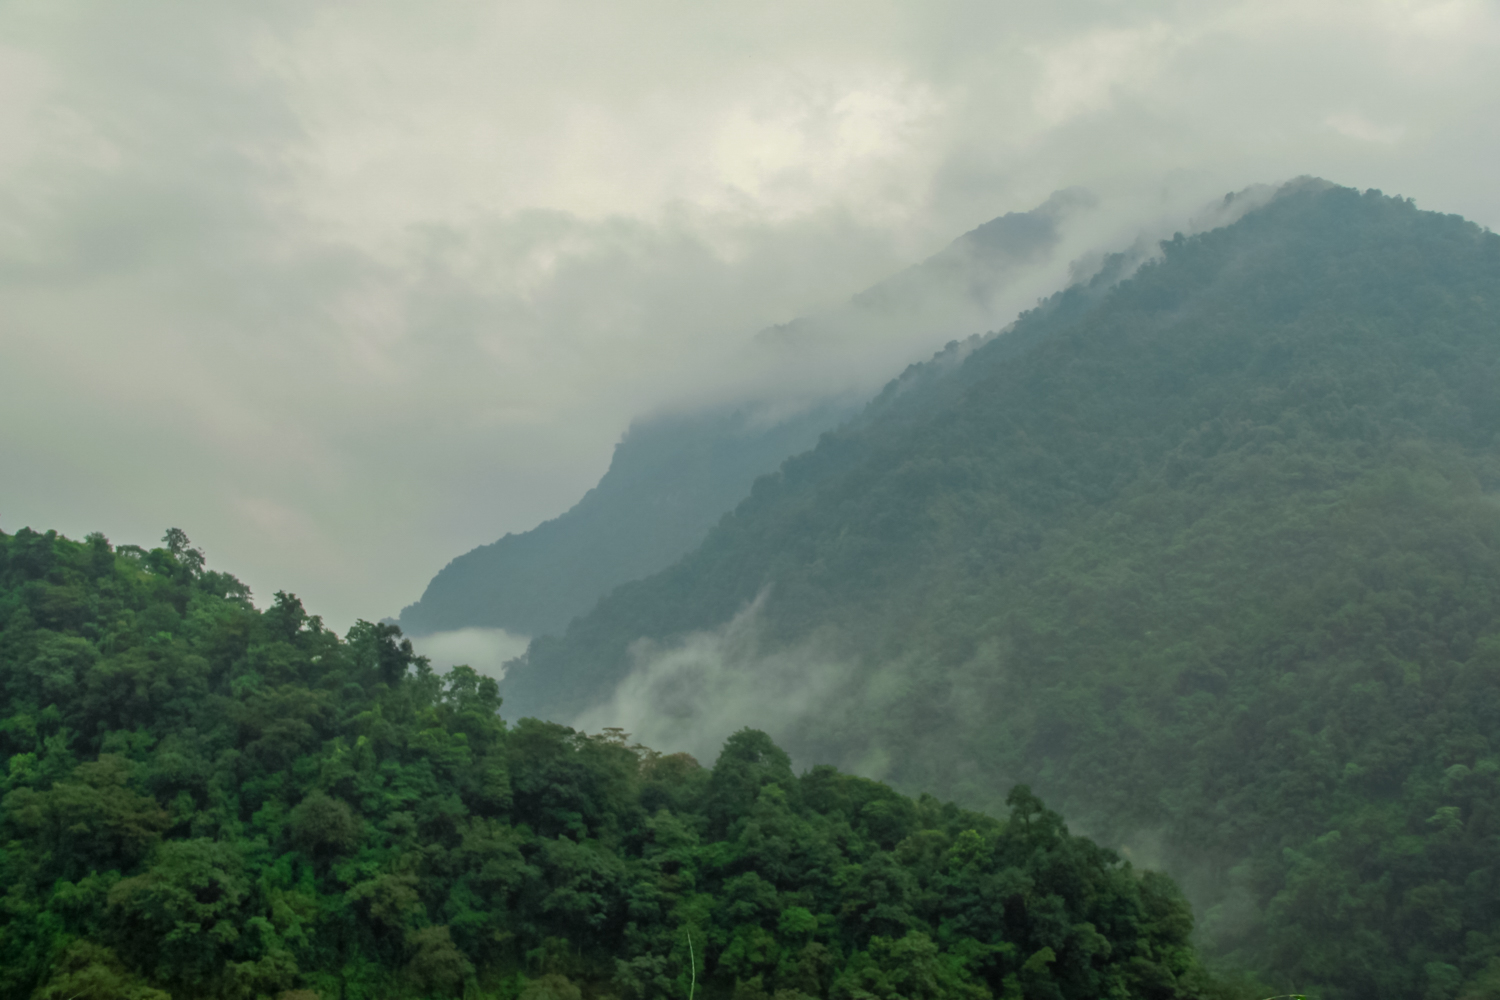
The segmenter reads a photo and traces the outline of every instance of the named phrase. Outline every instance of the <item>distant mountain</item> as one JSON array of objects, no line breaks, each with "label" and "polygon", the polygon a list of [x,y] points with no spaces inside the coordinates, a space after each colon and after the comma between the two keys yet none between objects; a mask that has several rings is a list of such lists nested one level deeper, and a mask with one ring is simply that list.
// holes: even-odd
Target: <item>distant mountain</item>
[{"label": "distant mountain", "polygon": [[[405,633],[419,635],[476,626],[501,628],[523,635],[557,634],[616,586],[665,568],[697,545],[721,516],[746,496],[753,481],[789,456],[810,448],[821,434],[857,414],[861,401],[842,392],[792,406],[785,400],[751,401],[705,412],[667,415],[637,421],[617,446],[610,468],[597,486],[569,511],[527,532],[509,535],[454,559],[430,582],[420,600],[402,610],[398,622]],[[965,336],[991,328],[1007,312],[1000,299],[1021,275],[1049,260],[1061,240],[1061,225],[1070,214],[1092,207],[1093,198],[1079,189],[1060,191],[1031,212],[1009,213],[963,235],[933,257],[869,289],[841,308],[763,331],[758,344],[795,370],[806,351],[859,352],[861,343],[879,335],[912,341],[915,333],[935,347],[950,335]]]},{"label": "distant mountain", "polygon": [[860,293],[838,308],[770,328],[757,335],[760,343],[806,347],[829,344],[858,348],[862,341],[873,339],[882,331],[896,330],[910,342],[914,334],[925,334],[925,342],[935,347],[946,340],[995,329],[1015,318],[1014,287],[1018,280],[1052,260],[1062,242],[1066,222],[1098,206],[1095,197],[1082,188],[1069,188],[1054,193],[1034,210],[1004,214],[962,235],[939,252]]},{"label": "distant mountain", "polygon": [[719,517],[747,494],[751,483],[786,457],[815,445],[818,435],[855,412],[850,402],[826,401],[792,417],[767,421],[748,408],[687,416],[668,416],[637,422],[617,446],[608,473],[571,510],[525,533],[511,534],[452,560],[429,584],[420,601],[403,609],[398,623],[407,634],[418,635],[475,626],[497,627],[524,635],[561,633],[571,619],[591,608],[600,596],[619,584],[660,570],[699,543]]},{"label": "distant mountain", "polygon": [[537,639],[501,684],[510,711],[628,729],[655,746],[696,748],[731,717],[767,728],[802,762],[835,762],[908,788],[929,787],[982,807],[1024,780],[1098,836],[1167,865],[1191,890],[1218,955],[1254,967],[1283,992],[1318,990],[1323,998],[1500,997],[1500,310],[1500,236],[1397,199],[1304,180],[1227,227],[1163,242],[1160,256],[1121,281],[1122,263],[1023,316],[1010,331],[910,371],[856,420],[771,474],[682,561],[615,591],[560,637]]}]

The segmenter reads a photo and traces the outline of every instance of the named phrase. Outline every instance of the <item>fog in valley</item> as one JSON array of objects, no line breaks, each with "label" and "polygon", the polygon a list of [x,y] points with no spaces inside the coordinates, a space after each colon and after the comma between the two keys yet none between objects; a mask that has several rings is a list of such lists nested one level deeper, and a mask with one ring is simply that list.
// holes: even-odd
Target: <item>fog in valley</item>
[{"label": "fog in valley", "polygon": [[443,672],[456,665],[466,665],[484,675],[498,679],[504,676],[504,664],[525,652],[529,637],[515,635],[502,629],[474,627],[450,630],[413,638],[413,644],[418,654],[428,658],[434,670]]}]

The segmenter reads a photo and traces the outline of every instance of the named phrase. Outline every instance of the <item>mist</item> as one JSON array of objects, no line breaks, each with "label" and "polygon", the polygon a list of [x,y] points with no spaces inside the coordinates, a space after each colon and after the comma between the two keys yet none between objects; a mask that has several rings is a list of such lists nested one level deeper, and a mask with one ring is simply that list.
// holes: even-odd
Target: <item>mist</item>
[{"label": "mist", "polygon": [[[32,525],[150,545],[172,524],[264,597],[293,590],[337,627],[396,612],[454,555],[561,513],[601,476],[615,442],[637,416],[732,400],[870,390],[953,337],[995,328],[1067,281],[1070,262],[1166,230],[1226,192],[1309,173],[1413,196],[1421,205],[1500,225],[1500,202],[1490,181],[1500,23],[1492,4],[1461,2],[1404,4],[1020,5],[761,5],[752,10],[709,10],[686,4],[445,6],[268,4],[254,10],[155,3],[8,5],[0,15],[3,148],[0,152],[0,427],[0,530]],[[994,217],[1033,209],[1072,187],[1093,199],[1058,218],[1059,239],[976,312],[958,311],[915,331],[830,320],[814,338],[758,336],[802,317],[823,317]]]},{"label": "mist", "polygon": [[528,637],[511,634],[504,629],[472,627],[412,637],[413,646],[418,654],[427,657],[433,670],[444,674],[453,667],[460,665],[468,666],[481,674],[499,680],[504,674],[504,665],[524,652],[529,641]]},{"label": "mist", "polygon": [[[745,727],[761,729],[780,742],[807,718],[825,714],[848,695],[849,663],[815,640],[790,648],[766,649],[762,641],[761,617],[765,593],[723,626],[661,643],[642,638],[630,648],[631,669],[605,702],[570,721],[572,727],[589,733],[617,727],[626,731],[632,740],[664,753],[684,752],[711,764],[727,736]],[[823,761],[798,760],[800,767]]]}]

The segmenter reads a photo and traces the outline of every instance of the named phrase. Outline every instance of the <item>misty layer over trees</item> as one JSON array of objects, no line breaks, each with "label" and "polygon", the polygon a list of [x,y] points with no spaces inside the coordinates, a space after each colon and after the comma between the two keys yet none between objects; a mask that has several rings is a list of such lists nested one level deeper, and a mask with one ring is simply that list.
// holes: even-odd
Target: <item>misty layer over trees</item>
[{"label": "misty layer over trees", "polygon": [[114,547],[100,534],[81,543],[27,529],[0,539],[0,758],[5,776],[0,811],[0,998],[52,1000],[279,997],[283,1000],[481,996],[543,1000],[703,996],[755,1000],[943,1000],[1227,997],[1202,971],[1189,944],[1192,915],[1173,883],[1075,835],[1025,787],[1010,792],[1004,822],[820,766],[797,777],[786,755],[764,733],[745,729],[728,738],[713,767],[630,744],[622,732],[591,737],[550,722],[504,723],[495,682],[463,667],[437,676],[392,625],[361,622],[342,640],[286,593],[258,612],[235,577],[205,570],[203,556],[174,530],[165,548]]},{"label": "misty layer over trees", "polygon": [[[499,684],[463,666],[439,676],[393,625],[360,623],[341,639],[284,593],[262,612],[175,529],[156,550],[26,531],[0,536],[0,998],[280,997],[724,998],[728,1000],[1258,997],[1296,991],[1329,1000],[1500,999],[1500,237],[1400,199],[1304,180],[1268,200],[1222,206],[1233,225],[1165,242],[1157,260],[1121,255],[995,335],[966,337],[905,372],[851,420],[811,410],[803,427],[728,410],[699,425],[664,420],[623,442],[606,482],[565,517],[455,561],[408,613],[416,629],[566,620],[617,578],[691,548],[675,565],[617,588],[559,635],[539,637]],[[952,283],[1049,253],[1048,219],[1031,213],[982,228],[927,264]],[[854,329],[826,316],[765,333],[813,352],[840,349]],[[787,460],[715,524],[713,508],[801,436],[817,445]],[[1203,971],[1193,941],[1216,964],[1270,984],[1229,989]],[[855,303],[899,315],[904,276]]]},{"label": "misty layer over trees", "polygon": [[501,692],[520,713],[632,725],[668,750],[721,695],[803,761],[827,761],[980,806],[998,806],[1012,782],[1026,782],[1105,842],[1150,852],[1184,881],[1203,915],[1203,938],[1220,957],[1258,970],[1284,989],[1316,988],[1327,998],[1500,997],[1500,431],[1500,238],[1456,217],[1425,213],[1403,200],[1303,181],[1229,227],[1164,243],[1162,256],[1122,282],[1112,270],[1056,296],[962,357],[900,379],[857,420],[762,479],[696,550],[662,573],[621,587],[558,638],[539,638],[506,676]]},{"label": "misty layer over trees", "polygon": [[415,635],[473,627],[501,628],[520,635],[557,634],[616,586],[663,569],[697,546],[720,517],[747,495],[754,480],[815,443],[818,435],[854,417],[864,400],[847,392],[800,386],[799,370],[818,359],[855,358],[872,340],[924,338],[927,343],[991,328],[1011,318],[1017,285],[1050,261],[1062,239],[1061,226],[1070,216],[1091,209],[1095,200],[1084,191],[1066,188],[1030,212],[1007,213],[963,235],[931,258],[861,293],[843,307],[762,331],[756,341],[763,355],[782,359],[790,397],[637,421],[617,447],[607,474],[574,508],[526,533],[507,536],[454,559],[433,579],[419,601],[404,608],[398,620],[405,633]]}]

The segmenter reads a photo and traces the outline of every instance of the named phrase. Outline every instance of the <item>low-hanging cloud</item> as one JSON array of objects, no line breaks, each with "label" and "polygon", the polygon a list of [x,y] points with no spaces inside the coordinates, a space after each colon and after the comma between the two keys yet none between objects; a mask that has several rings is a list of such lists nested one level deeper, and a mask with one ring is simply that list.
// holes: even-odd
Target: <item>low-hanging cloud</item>
[{"label": "low-hanging cloud", "polygon": [[[983,730],[987,688],[1007,666],[994,644],[983,644],[974,657],[937,684],[913,663],[902,660],[874,660],[855,651],[849,636],[826,626],[789,643],[769,636],[764,611],[770,588],[718,627],[658,640],[640,638],[630,647],[628,672],[590,708],[563,722],[586,733],[621,728],[634,741],[663,753],[686,752],[706,763],[714,761],[726,737],[746,726],[764,731],[786,749],[799,769],[827,763],[876,780],[910,779],[924,767],[940,761],[943,773],[930,775],[925,787],[939,787],[978,808],[1000,808],[1011,778],[990,766],[981,767],[968,750],[952,742],[952,732]],[[870,724],[872,719],[892,720],[908,713],[926,720],[893,734],[893,729]],[[931,726],[932,711],[952,719],[953,726]]]},{"label": "low-hanging cloud", "polygon": [[499,628],[471,627],[411,637],[417,654],[427,657],[433,670],[444,674],[456,665],[468,666],[481,674],[499,680],[504,676],[504,664],[524,653],[529,642],[529,637],[516,635]]},{"label": "low-hanging cloud", "polygon": [[850,662],[814,638],[790,648],[771,648],[762,635],[763,595],[722,626],[660,643],[641,638],[630,648],[631,668],[604,703],[584,712],[569,724],[587,733],[615,727],[627,731],[633,740],[662,752],[686,752],[705,762],[713,762],[726,737],[744,727],[759,728],[779,740],[806,720],[826,713],[843,700],[852,675]]},{"label": "low-hanging cloud", "polygon": [[[1254,183],[1310,173],[1414,196],[1420,204],[1500,225],[1500,200],[1489,178],[1500,144],[1493,122],[1500,77],[1500,13],[1484,0],[1371,4],[1340,0],[1182,4],[759,4],[738,9],[677,2],[608,5],[208,4],[61,2],[0,8],[0,347],[0,530],[29,524],[146,543],[174,524],[261,594],[293,589],[337,627],[394,612],[451,556],[559,513],[599,478],[616,439],[639,413],[726,401],[873,387],[952,337],[999,325],[1066,280],[1070,260],[1170,229],[1207,200]],[[777,349],[755,334],[804,316],[823,316],[978,224],[1078,185],[1098,202],[1061,220],[1057,246],[990,300],[989,313],[922,325],[856,324],[812,347]]]}]

